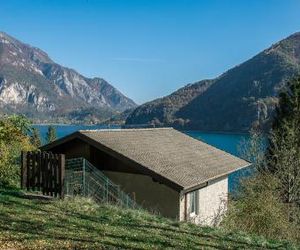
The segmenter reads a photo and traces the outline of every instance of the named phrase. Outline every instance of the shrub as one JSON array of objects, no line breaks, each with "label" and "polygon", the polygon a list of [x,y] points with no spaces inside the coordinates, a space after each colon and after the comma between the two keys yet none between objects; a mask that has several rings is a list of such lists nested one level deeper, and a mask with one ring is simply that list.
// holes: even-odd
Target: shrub
[{"label": "shrub", "polygon": [[236,199],[229,202],[229,207],[228,212],[222,223],[225,228],[232,230],[241,230],[253,234],[262,235],[269,238],[288,239],[299,240],[296,225],[289,221],[288,209],[285,204],[281,201],[280,193],[278,191],[278,180],[271,175],[257,174],[245,180],[241,184],[241,189]]},{"label": "shrub", "polygon": [[30,150],[34,149],[30,142],[29,137],[26,135],[30,128],[30,124],[24,117],[20,116],[7,116],[0,119],[0,187],[7,186],[17,186],[19,181],[20,163],[20,154],[22,150]]}]

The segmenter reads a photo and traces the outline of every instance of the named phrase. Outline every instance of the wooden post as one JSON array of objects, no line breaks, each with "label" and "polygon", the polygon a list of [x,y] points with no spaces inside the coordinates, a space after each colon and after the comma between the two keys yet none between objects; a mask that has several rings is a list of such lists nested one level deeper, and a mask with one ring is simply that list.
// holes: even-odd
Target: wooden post
[{"label": "wooden post", "polygon": [[53,179],[54,172],[53,170],[54,168],[54,156],[51,152],[50,155],[50,173],[49,171],[50,177],[49,175],[50,179],[49,177],[50,185],[50,195],[53,196],[54,192],[53,193],[54,189],[53,181],[54,177]]},{"label": "wooden post", "polygon": [[50,167],[49,174],[49,178],[48,176],[49,180],[50,194],[52,197],[53,195],[53,174],[54,160],[54,156],[51,152],[50,154],[49,167]]},{"label": "wooden post", "polygon": [[41,151],[37,152],[37,190],[39,190],[40,192],[41,188],[41,171],[42,173],[41,169],[42,165],[41,167],[42,163],[41,165],[41,152],[39,152]]},{"label": "wooden post", "polygon": [[44,196],[45,194],[45,177],[46,179],[45,174],[45,161],[46,163],[45,159],[46,155],[45,152],[42,152],[41,157],[42,158],[41,161],[41,186],[43,194]]},{"label": "wooden post", "polygon": [[27,152],[23,151],[21,153],[21,188],[24,189],[26,188],[27,176]]},{"label": "wooden post", "polygon": [[58,166],[59,170],[59,178],[60,198],[64,198],[64,186],[65,170],[65,155],[61,154],[59,156]]},{"label": "wooden post", "polygon": [[26,166],[27,164],[27,173],[26,178],[27,176],[26,181],[26,187],[28,191],[30,189],[31,181],[31,164],[32,160],[31,162],[32,157],[31,156],[31,152],[29,152],[25,155],[27,156],[26,162],[27,162]]},{"label": "wooden post", "polygon": [[46,195],[47,193],[47,176],[48,160],[48,154],[45,152],[43,152],[43,170],[42,179],[43,191],[43,195]]},{"label": "wooden post", "polygon": [[59,180],[58,171],[59,165],[58,160],[58,156],[56,153],[54,156],[54,196],[57,197],[59,193]]},{"label": "wooden post", "polygon": [[45,194],[48,195],[49,195],[49,163],[50,159],[49,158],[49,153],[45,153],[45,167],[44,171],[45,170],[44,174],[45,178],[44,180],[45,190]]},{"label": "wooden post", "polygon": [[36,162],[37,156],[35,152],[33,152],[32,155],[32,168],[31,183],[31,188],[33,191],[36,190],[36,170],[37,170],[36,166]]}]

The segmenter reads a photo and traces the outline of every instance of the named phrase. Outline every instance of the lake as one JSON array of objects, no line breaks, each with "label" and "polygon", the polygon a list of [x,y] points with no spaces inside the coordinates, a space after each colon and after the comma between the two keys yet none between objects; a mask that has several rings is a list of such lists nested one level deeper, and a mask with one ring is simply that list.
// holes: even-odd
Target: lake
[{"label": "lake", "polygon": [[[98,129],[116,128],[120,128],[119,126],[115,126],[109,125],[111,126],[101,125],[53,125],[56,129],[57,133],[57,137],[60,138],[79,130]],[[43,143],[45,143],[46,134],[48,129],[48,125],[35,125],[32,127],[38,128],[40,132]]]},{"label": "lake", "polygon": [[[197,131],[182,131],[195,139],[198,139],[234,155],[240,156],[239,149],[239,145],[244,141],[249,139],[249,135],[243,134],[234,134],[216,133],[212,133]],[[94,129],[117,128],[121,128],[118,126],[110,126],[110,127],[103,125],[54,125],[57,131],[58,138],[65,136],[79,130]],[[237,189],[238,184],[238,180],[242,177],[249,174],[249,170],[241,170],[229,176],[229,189],[231,192]],[[38,128],[41,134],[43,141],[45,141],[45,137],[47,133],[48,125],[34,125],[34,127]]]}]

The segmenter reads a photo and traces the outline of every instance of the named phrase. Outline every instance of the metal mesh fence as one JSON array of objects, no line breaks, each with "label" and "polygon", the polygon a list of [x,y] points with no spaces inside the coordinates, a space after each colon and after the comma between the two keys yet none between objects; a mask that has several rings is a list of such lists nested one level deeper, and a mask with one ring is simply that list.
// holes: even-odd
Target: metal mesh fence
[{"label": "metal mesh fence", "polygon": [[84,158],[73,158],[66,160],[65,185],[65,194],[70,196],[74,196],[79,195],[93,198],[96,202],[103,203],[117,204],[118,205],[130,208],[136,208],[138,207],[135,201],[127,194],[121,190],[119,186],[115,184],[99,170]]}]

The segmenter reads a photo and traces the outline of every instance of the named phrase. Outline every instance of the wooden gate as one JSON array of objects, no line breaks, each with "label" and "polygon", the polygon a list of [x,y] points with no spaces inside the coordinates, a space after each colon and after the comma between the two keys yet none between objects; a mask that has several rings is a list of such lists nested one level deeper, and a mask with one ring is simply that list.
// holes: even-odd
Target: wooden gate
[{"label": "wooden gate", "polygon": [[61,154],[54,154],[50,152],[40,152],[22,152],[21,179],[21,187],[28,190],[35,191],[42,191],[44,195],[59,196],[63,199],[64,193],[64,186],[65,164],[65,155]]}]

